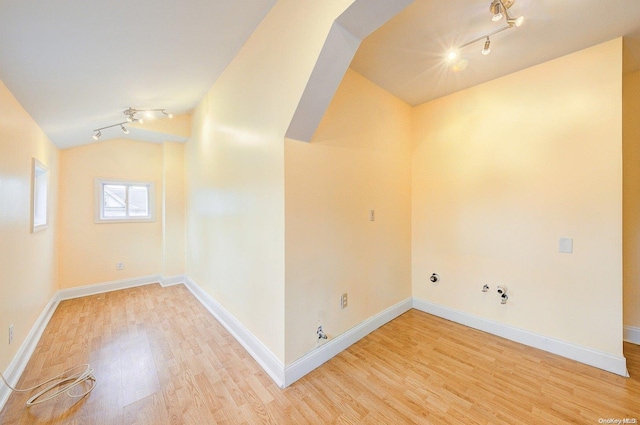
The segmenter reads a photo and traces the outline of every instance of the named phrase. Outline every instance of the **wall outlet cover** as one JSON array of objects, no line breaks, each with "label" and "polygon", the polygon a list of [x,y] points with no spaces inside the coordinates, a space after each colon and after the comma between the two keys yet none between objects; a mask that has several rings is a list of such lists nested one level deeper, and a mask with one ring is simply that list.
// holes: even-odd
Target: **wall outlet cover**
[{"label": "wall outlet cover", "polygon": [[562,237],[559,241],[559,252],[564,253],[572,253],[573,251],[573,240],[572,238],[568,238]]}]

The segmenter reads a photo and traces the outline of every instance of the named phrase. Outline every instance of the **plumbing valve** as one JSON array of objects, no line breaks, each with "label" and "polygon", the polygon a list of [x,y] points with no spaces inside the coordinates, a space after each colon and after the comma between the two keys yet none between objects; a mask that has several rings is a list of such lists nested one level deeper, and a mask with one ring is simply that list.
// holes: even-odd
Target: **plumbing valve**
[{"label": "plumbing valve", "polygon": [[327,339],[327,335],[324,332],[322,326],[319,326],[317,330],[318,340],[323,339]]}]

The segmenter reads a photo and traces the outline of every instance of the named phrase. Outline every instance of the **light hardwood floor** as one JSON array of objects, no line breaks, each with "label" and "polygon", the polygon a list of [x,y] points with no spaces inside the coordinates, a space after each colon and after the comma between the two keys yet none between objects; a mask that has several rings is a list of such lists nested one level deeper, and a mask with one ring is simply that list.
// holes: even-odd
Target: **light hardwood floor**
[{"label": "light hardwood floor", "polygon": [[99,384],[89,396],[76,402],[65,396],[31,408],[23,407],[28,395],[13,394],[0,415],[0,424],[154,424],[326,424],[381,424],[424,423],[479,424],[602,423],[601,419],[640,419],[640,346],[624,344],[631,378],[625,378],[412,310],[382,327],[286,389],[280,390],[245,351],[182,285],[165,288],[152,285],[62,302],[51,320],[18,385],[28,387],[77,364],[91,363]]}]

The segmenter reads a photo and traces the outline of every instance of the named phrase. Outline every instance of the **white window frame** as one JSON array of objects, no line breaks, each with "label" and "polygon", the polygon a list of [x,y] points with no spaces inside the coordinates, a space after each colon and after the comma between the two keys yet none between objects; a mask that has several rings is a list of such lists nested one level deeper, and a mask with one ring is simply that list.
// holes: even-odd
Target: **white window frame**
[{"label": "white window frame", "polygon": [[33,157],[32,166],[32,189],[31,230],[33,233],[48,229],[48,203],[49,181],[49,168],[37,159]]},{"label": "white window frame", "polygon": [[[122,180],[112,179],[94,178],[94,223],[127,223],[152,222],[156,221],[155,182]],[[104,217],[104,185],[121,185],[128,186],[146,186],[148,189],[148,209],[149,213],[147,217],[131,216],[127,215],[122,217]],[[128,207],[124,210],[128,211]]]}]

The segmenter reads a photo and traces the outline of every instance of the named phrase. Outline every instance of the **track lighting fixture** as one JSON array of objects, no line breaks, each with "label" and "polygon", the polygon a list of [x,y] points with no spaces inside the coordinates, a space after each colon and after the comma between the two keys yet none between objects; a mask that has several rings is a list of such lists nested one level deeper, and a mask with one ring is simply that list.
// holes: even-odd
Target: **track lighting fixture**
[{"label": "track lighting fixture", "polygon": [[509,18],[507,20],[507,24],[511,27],[515,25],[516,27],[520,27],[524,21],[524,16],[521,16],[515,19],[511,18]]},{"label": "track lighting fixture", "polygon": [[140,112],[144,112],[148,116],[153,117],[154,113],[161,113],[169,118],[173,118],[173,114],[167,113],[165,109],[136,109],[129,107],[122,112],[126,116],[126,121],[103,127],[94,130],[94,135],[92,136],[94,140],[98,140],[101,136],[101,130],[119,126],[124,134],[129,134],[129,129],[124,126],[125,124],[134,123],[142,124],[143,120],[134,116]]},{"label": "track lighting fixture", "polygon": [[485,42],[484,47],[481,53],[484,55],[488,55],[490,52],[490,38],[488,37],[486,37],[486,41]]},{"label": "track lighting fixture", "polygon": [[490,10],[493,15],[492,21],[499,21],[503,16],[506,17],[506,21],[509,28],[515,26],[520,27],[524,20],[524,17],[513,18],[508,14],[508,9],[514,4],[515,0],[493,0],[490,6]]},{"label": "track lighting fixture", "polygon": [[[506,23],[507,25],[463,44],[456,49],[450,51],[447,55],[448,61],[454,61],[458,56],[458,50],[480,41],[484,40],[484,46],[481,52],[484,56],[490,54],[490,37],[503,31],[516,27],[520,27],[524,21],[524,17],[513,18],[508,14],[508,9],[514,4],[515,0],[492,0],[490,7],[490,11],[492,14],[492,21],[498,21],[504,17],[506,18]],[[456,68],[455,63],[453,68]]]},{"label": "track lighting fixture", "polygon": [[493,15],[492,17],[492,21],[496,22],[502,19],[503,17],[502,10],[504,9],[501,1],[499,0],[493,0],[490,6],[490,10]]},{"label": "track lighting fixture", "polygon": [[123,122],[103,127],[93,130],[94,132],[93,138],[94,140],[98,140],[101,136],[101,130],[119,126],[124,134],[129,134],[129,130],[125,127],[124,128],[124,124],[128,124],[127,120]]},{"label": "track lighting fixture", "polygon": [[139,112],[144,112],[148,118],[153,118],[154,112],[158,112],[168,117],[169,118],[173,118],[173,114],[167,113],[165,109],[135,109],[130,107],[123,111],[123,112],[128,122],[132,122],[136,119],[135,114]]}]

